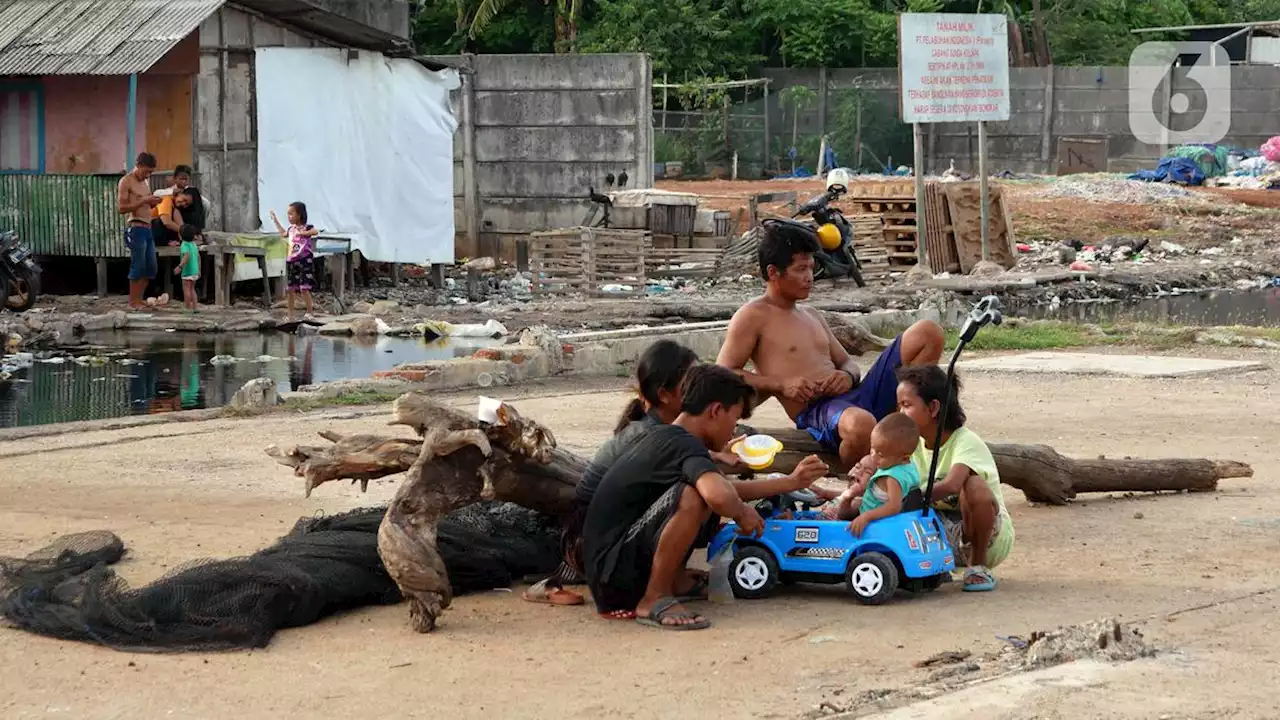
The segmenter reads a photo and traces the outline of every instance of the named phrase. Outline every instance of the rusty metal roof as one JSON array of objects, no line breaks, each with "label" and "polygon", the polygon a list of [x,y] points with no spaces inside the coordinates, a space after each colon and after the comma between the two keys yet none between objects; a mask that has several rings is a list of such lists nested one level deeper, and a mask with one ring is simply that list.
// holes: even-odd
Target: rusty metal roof
[{"label": "rusty metal roof", "polygon": [[222,6],[227,0],[6,0],[0,4],[0,75],[126,75],[146,71]]}]

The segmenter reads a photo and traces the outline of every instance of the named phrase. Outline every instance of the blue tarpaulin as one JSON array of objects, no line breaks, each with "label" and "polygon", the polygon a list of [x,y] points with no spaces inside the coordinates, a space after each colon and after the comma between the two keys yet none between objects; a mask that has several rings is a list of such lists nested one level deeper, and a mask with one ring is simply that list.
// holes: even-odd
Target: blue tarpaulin
[{"label": "blue tarpaulin", "polygon": [[1201,185],[1205,179],[1205,173],[1196,162],[1184,157],[1165,157],[1159,163],[1155,170],[1141,170],[1129,176],[1130,179],[1134,179],[1152,182],[1171,182],[1186,185]]}]

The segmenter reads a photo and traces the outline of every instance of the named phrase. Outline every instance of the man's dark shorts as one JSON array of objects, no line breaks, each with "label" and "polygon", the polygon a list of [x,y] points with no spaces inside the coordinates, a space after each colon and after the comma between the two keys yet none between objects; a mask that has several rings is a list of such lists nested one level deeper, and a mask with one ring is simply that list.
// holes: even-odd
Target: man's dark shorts
[{"label": "man's dark shorts", "polygon": [[838,422],[844,410],[853,407],[862,408],[874,416],[877,421],[896,410],[897,369],[901,366],[901,335],[899,335],[868,370],[859,385],[843,395],[817,400],[800,413],[796,420],[797,429],[807,430],[811,436],[830,452],[836,452],[840,444]]},{"label": "man's dark shorts", "polygon": [[[634,610],[645,595],[659,539],[666,525],[678,510],[682,493],[691,486],[684,483],[678,483],[671,486],[649,509],[644,515],[633,523],[610,554],[615,556],[612,569],[593,592],[598,611],[602,613],[620,610]],[[707,547],[720,526],[720,517],[713,514],[699,532],[685,557],[686,564],[694,549]]]},{"label": "man's dark shorts", "polygon": [[145,279],[150,280],[155,278],[157,274],[157,265],[156,250],[153,235],[150,227],[135,225],[131,225],[125,231],[126,244],[130,252],[130,268],[128,277],[131,281]]}]

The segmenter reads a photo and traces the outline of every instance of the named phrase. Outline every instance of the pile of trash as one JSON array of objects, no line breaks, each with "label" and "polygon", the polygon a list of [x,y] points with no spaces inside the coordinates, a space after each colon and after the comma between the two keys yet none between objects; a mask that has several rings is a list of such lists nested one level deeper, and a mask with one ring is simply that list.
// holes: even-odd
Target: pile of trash
[{"label": "pile of trash", "polygon": [[1066,175],[1032,191],[1037,196],[1077,198],[1093,201],[1113,202],[1140,205],[1160,204],[1175,201],[1182,203],[1189,201],[1212,202],[1210,198],[1203,198],[1177,184],[1143,182],[1129,179],[1122,175],[1106,173]]},{"label": "pile of trash", "polygon": [[1227,147],[1211,144],[1191,144],[1176,147],[1169,151],[1159,162],[1155,170],[1142,170],[1129,176],[1132,179],[1153,182],[1165,182],[1186,185],[1201,185],[1209,178],[1221,177],[1229,172],[1229,153]]},{"label": "pile of trash", "polygon": [[131,358],[124,351],[119,352],[72,355],[59,351],[41,351],[39,352],[14,352],[0,356],[0,382],[10,382],[23,383],[28,382],[22,371],[30,370],[35,364],[60,365],[70,364],[82,367],[101,367],[113,364],[124,366],[142,365],[148,361]]},{"label": "pile of trash", "polygon": [[1280,186],[1280,135],[1269,139],[1256,150],[1233,148],[1212,144],[1192,144],[1175,147],[1162,158],[1155,169],[1138,171],[1129,178],[1150,182],[1252,189],[1268,189]]},{"label": "pile of trash", "polygon": [[288,357],[277,357],[269,355],[261,355],[254,358],[244,358],[232,355],[220,354],[213,357],[209,360],[209,364],[214,366],[225,365],[233,365],[241,363],[248,362],[263,364],[275,362],[286,362],[290,363],[297,362],[298,358],[290,356]]},{"label": "pile of trash", "polygon": [[477,323],[459,324],[442,321],[436,321],[430,320],[415,324],[412,328],[414,334],[419,334],[429,340],[445,337],[490,338],[496,339],[508,335],[508,330],[503,324],[492,318],[481,324]]},{"label": "pile of trash", "polygon": [[34,357],[32,353],[19,352],[11,354],[0,356],[0,382],[10,381],[19,370],[30,368],[34,361]]},{"label": "pile of trash", "polygon": [[[402,265],[399,285],[395,284],[389,275],[371,276],[369,287],[354,287],[349,294],[356,299],[356,306],[362,303],[374,305],[380,302],[393,302],[405,308],[419,308],[419,314],[425,314],[425,308],[453,305],[468,305],[489,302],[500,304],[516,304],[530,302],[533,297],[533,278],[530,273],[521,271],[507,263],[497,263],[491,258],[479,258],[468,261],[464,258],[446,270],[443,288],[435,287],[429,282],[427,268],[422,266]],[[477,272],[475,287],[469,289],[467,279],[469,269]]]}]

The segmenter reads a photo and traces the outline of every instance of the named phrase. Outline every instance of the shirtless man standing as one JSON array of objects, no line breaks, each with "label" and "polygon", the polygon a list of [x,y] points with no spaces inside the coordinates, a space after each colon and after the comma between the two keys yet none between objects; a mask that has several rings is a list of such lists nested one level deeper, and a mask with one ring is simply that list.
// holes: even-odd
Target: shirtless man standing
[{"label": "shirtless man standing", "polygon": [[118,189],[118,212],[127,217],[125,238],[131,257],[129,273],[130,289],[129,308],[134,309],[145,309],[144,295],[148,284],[157,274],[156,248],[151,228],[152,211],[162,200],[151,192],[148,180],[156,168],[156,160],[152,154],[144,152],[137,156],[135,168],[121,179]]},{"label": "shirtless man standing", "polygon": [[[817,310],[797,304],[809,297],[813,282],[813,255],[819,248],[816,233],[797,223],[766,222],[759,253],[761,273],[766,283],[765,295],[744,305],[733,317],[716,363],[741,373],[761,398],[776,397],[798,429],[805,429],[830,452],[838,452],[842,462],[850,468],[869,452],[871,431],[879,420],[896,409],[897,368],[903,365],[936,364],[940,359],[945,339],[942,327],[930,321],[918,321],[893,341],[862,378],[853,360],[837,340]],[[755,370],[744,369],[749,360]]]}]

